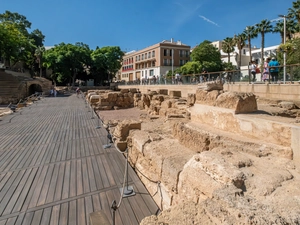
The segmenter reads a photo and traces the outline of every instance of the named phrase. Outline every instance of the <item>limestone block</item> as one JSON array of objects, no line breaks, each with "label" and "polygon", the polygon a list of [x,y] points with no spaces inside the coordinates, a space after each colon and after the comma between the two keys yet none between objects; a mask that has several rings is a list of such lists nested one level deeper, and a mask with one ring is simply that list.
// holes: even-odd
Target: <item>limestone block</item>
[{"label": "limestone block", "polygon": [[138,92],[136,88],[130,88],[129,91],[130,93],[134,93],[133,94]]},{"label": "limestone block", "polygon": [[125,120],[123,121],[117,125],[113,132],[113,136],[117,138],[121,141],[126,141],[127,138],[129,134],[129,131],[135,129],[141,129],[141,122],[139,121],[129,120]]},{"label": "limestone block", "polygon": [[215,82],[211,83],[207,83],[205,89],[206,91],[219,90],[223,90],[223,83],[219,82]]},{"label": "limestone block", "polygon": [[148,90],[147,93],[149,95],[154,96],[152,95],[157,95],[158,93],[156,91]]},{"label": "limestone block", "polygon": [[145,103],[143,104],[149,107],[150,105],[150,100],[149,95],[143,94],[142,97],[142,101]]},{"label": "limestone block", "polygon": [[247,93],[229,92],[225,92],[218,96],[218,97],[215,103],[215,106],[225,108],[232,109],[237,113],[244,113],[253,112],[257,111],[257,103],[255,95],[252,93]]},{"label": "limestone block", "polygon": [[158,89],[157,92],[159,94],[164,95],[168,95],[168,89]]},{"label": "limestone block", "polygon": [[98,102],[100,98],[100,96],[98,95],[92,95],[89,97],[89,101],[92,103]]},{"label": "limestone block", "polygon": [[109,92],[111,93],[107,93],[107,98],[109,102],[115,102],[117,100],[118,94],[117,92]]},{"label": "limestone block", "polygon": [[132,132],[132,139],[131,137],[132,142],[132,146],[133,146],[141,153],[143,153],[144,145],[151,142],[148,132],[140,130],[134,130],[136,131]]},{"label": "limestone block", "polygon": [[292,102],[287,102],[286,101],[278,103],[278,106],[285,109],[290,110],[294,109],[296,107],[294,103]]},{"label": "limestone block", "polygon": [[92,95],[97,95],[96,92],[92,91],[94,92],[89,92],[87,96],[87,97],[89,100]]},{"label": "limestone block", "polygon": [[141,99],[142,95],[141,93],[135,93],[133,96],[134,99],[137,100]]},{"label": "limestone block", "polygon": [[152,101],[159,101],[160,103],[164,101],[164,96],[162,95],[156,95],[152,97]]},{"label": "limestone block", "polygon": [[172,101],[170,100],[166,100],[161,103],[161,108],[166,109],[167,109],[172,107]]},{"label": "limestone block", "polygon": [[220,189],[225,186],[221,183],[215,180],[207,173],[203,170],[196,159],[198,157],[192,157],[185,165],[182,172],[179,174],[178,191],[179,198],[184,199],[191,200],[197,202],[199,198],[200,198],[204,195],[212,199],[214,190]]},{"label": "limestone block", "polygon": [[169,96],[174,98],[175,97],[179,97],[180,99],[181,95],[181,91],[170,90],[169,92]]},{"label": "limestone block", "polygon": [[145,109],[145,106],[144,101],[140,100],[137,102],[137,107],[141,110]]},{"label": "limestone block", "polygon": [[187,105],[189,106],[193,106],[195,103],[196,99],[196,95],[191,93],[188,93],[187,101]]},{"label": "limestone block", "polygon": [[123,94],[124,93],[128,93],[129,91],[129,89],[122,89],[119,91]]},{"label": "limestone block", "polygon": [[216,100],[220,93],[218,90],[214,90],[209,92],[205,90],[201,89],[197,89],[196,92],[196,102],[208,105],[214,105]]},{"label": "limestone block", "polygon": [[237,187],[238,188],[242,188],[244,184],[246,177],[243,172],[237,169],[236,167],[225,161],[224,157],[220,154],[215,152],[207,151],[206,151],[194,156],[195,160],[198,162],[198,166],[215,180],[225,185],[233,185]]}]

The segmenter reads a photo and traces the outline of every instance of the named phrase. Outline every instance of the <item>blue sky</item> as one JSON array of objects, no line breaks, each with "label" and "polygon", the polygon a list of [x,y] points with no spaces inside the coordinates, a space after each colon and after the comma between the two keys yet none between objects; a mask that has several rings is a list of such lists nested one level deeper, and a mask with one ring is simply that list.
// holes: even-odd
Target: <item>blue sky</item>
[{"label": "blue sky", "polygon": [[[93,50],[97,46],[120,46],[122,50],[128,51],[141,49],[164,40],[179,40],[193,47],[205,40],[216,41],[243,32],[246,26],[253,25],[265,19],[277,19],[279,14],[287,14],[288,8],[292,7],[292,0],[177,0],[66,0],[1,0],[1,14],[6,10],[24,15],[32,24],[32,29],[40,29],[46,37],[44,46],[52,46],[62,42],[69,43],[82,42],[89,45]],[[280,40],[279,34],[267,34],[266,39],[266,46],[279,44]],[[259,48],[261,40],[259,36],[251,42]]]}]

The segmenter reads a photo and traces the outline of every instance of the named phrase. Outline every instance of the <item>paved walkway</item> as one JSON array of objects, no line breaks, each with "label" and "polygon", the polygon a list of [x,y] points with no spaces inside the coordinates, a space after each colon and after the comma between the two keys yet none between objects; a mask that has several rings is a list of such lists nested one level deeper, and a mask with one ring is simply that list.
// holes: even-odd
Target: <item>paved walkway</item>
[{"label": "paved walkway", "polygon": [[[95,129],[98,123],[97,119],[91,119],[92,113],[85,105],[84,100],[72,95],[60,97],[43,99],[11,115],[1,118],[0,125],[0,225],[37,224],[49,225],[48,224],[58,225],[62,224],[79,225],[89,224],[89,213],[96,211],[103,210],[112,223],[110,206],[113,200],[119,201],[123,178],[125,158],[113,148],[103,149],[102,145],[107,143],[107,132],[103,128]],[[116,225],[122,224],[126,225],[137,224],[145,217],[156,213],[158,208],[131,167],[129,173],[129,185],[133,186],[136,193],[133,197],[125,198],[116,214]]]}]

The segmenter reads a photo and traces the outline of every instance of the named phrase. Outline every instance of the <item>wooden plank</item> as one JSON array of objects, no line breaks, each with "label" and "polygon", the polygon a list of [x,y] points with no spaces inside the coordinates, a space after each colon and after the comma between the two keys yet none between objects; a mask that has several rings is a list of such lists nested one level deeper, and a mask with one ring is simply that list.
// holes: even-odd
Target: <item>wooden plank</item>
[{"label": "wooden plank", "polygon": [[56,182],[58,178],[59,174],[59,166],[60,168],[59,164],[54,164],[54,168],[52,176],[50,183],[48,192],[47,194],[46,203],[49,203],[53,201],[55,193],[56,189],[55,191]]},{"label": "wooden plank", "polygon": [[32,220],[34,215],[34,212],[28,212],[30,213],[26,213],[24,219],[22,223],[22,225],[31,225]]},{"label": "wooden plank", "polygon": [[8,219],[7,218],[6,225],[14,225],[16,223],[17,217],[12,217]]},{"label": "wooden plank", "polygon": [[93,212],[93,209],[92,200],[91,196],[87,196],[86,198],[85,196],[85,206],[86,220],[86,224],[89,224],[89,214]]},{"label": "wooden plank", "polygon": [[43,213],[40,225],[48,225],[50,222],[50,220],[52,212],[52,207],[47,207],[49,208],[45,208],[43,211]]},{"label": "wooden plank", "polygon": [[70,183],[70,161],[68,161],[65,163],[65,167],[64,180],[62,194],[62,199],[65,199],[69,197]]},{"label": "wooden plank", "polygon": [[92,192],[97,190],[97,188],[96,184],[95,179],[97,179],[94,174],[93,166],[91,161],[91,157],[88,157],[87,159],[86,157],[87,163],[88,172],[90,184],[90,191]]},{"label": "wooden plank", "polygon": [[103,185],[104,188],[110,187],[110,183],[108,178],[104,167],[102,162],[101,157],[102,156],[98,155],[96,157],[97,163],[99,170],[99,181],[100,179],[101,178]]},{"label": "wooden plank", "polygon": [[83,183],[83,189],[84,193],[86,193],[90,192],[89,179],[88,175],[87,166],[86,159],[84,158],[82,158],[82,167]]},{"label": "wooden plank", "polygon": [[69,197],[73,197],[76,196],[76,166],[77,162],[73,160],[72,162],[71,160],[71,167],[70,174],[71,172],[70,180],[70,184]]},{"label": "wooden plank", "polygon": [[54,168],[54,164],[50,164],[52,165],[49,165],[46,176],[45,177],[43,185],[41,189],[41,190],[38,201],[37,202],[37,206],[45,204],[51,180]]},{"label": "wooden plank", "polygon": [[[118,209],[122,222],[121,224],[125,224],[127,225],[134,224],[138,224],[138,222],[132,211],[132,210],[129,204],[128,203],[127,198],[123,198],[120,206]],[[112,193],[114,197],[117,201],[117,205],[119,202],[119,201],[121,194],[119,189],[114,189],[113,188]]]},{"label": "wooden plank", "polygon": [[77,166],[76,170],[77,174],[76,173],[77,177],[76,175],[77,185],[77,195],[79,195],[83,194],[83,182],[82,173],[81,164],[81,160],[76,160]]},{"label": "wooden plank", "polygon": [[21,213],[17,218],[17,222],[16,220],[15,225],[21,225],[25,216],[25,213]]},{"label": "wooden plank", "polygon": [[42,169],[42,171],[39,177],[38,176],[38,181],[36,185],[35,187],[34,185],[34,193],[30,202],[28,208],[31,208],[36,206],[38,202],[39,195],[42,189],[43,184],[45,179],[46,174],[49,166],[44,166]]},{"label": "wooden plank", "polygon": [[[5,207],[5,204],[4,204],[6,201],[1,202],[0,207],[0,215],[4,215],[9,214],[12,212],[13,208],[16,203],[16,202],[19,197],[24,186],[30,175],[32,170],[31,169],[27,170],[21,180],[16,189],[13,193],[12,195],[8,195],[8,194],[5,196],[9,198],[8,203]],[[3,209],[5,208],[5,210]]]},{"label": "wooden plank", "polygon": [[63,225],[68,224],[68,202],[61,204],[60,212],[59,221],[59,225]]},{"label": "wooden plank", "polygon": [[0,220],[0,225],[5,225],[7,221],[8,220]]},{"label": "wooden plank", "polygon": [[43,214],[43,210],[41,209],[42,210],[38,210],[34,212],[34,214],[33,218],[31,222],[31,225],[40,225],[41,219]]},{"label": "wooden plank", "polygon": [[[103,188],[103,185],[100,173],[97,162],[97,159],[95,157],[91,157],[92,166],[93,168],[94,174],[96,185],[96,189],[99,190]],[[105,175],[106,177],[106,174]]]},{"label": "wooden plank", "polygon": [[110,186],[112,186],[116,185],[115,179],[111,169],[112,168],[112,164],[109,164],[108,161],[104,155],[100,155],[100,156],[102,163],[103,166],[105,170],[108,181],[109,179]]},{"label": "wooden plank", "polygon": [[84,225],[86,224],[85,209],[84,198],[81,198],[77,200],[77,224],[80,225]]},{"label": "wooden plank", "polygon": [[[119,202],[119,198],[117,199],[115,198],[112,190],[108,190],[110,191],[106,191],[106,195],[107,195],[108,202],[110,202],[110,204],[114,201],[116,201],[116,204],[120,203]],[[120,215],[120,211],[118,210],[116,210],[115,215],[115,224],[122,224],[121,216]]]},{"label": "wooden plank", "polygon": [[59,221],[60,205],[55,205],[54,207],[53,205],[51,216],[50,225],[58,225]]},{"label": "wooden plank", "polygon": [[93,209],[94,212],[100,211],[101,209],[101,205],[99,197],[99,194],[94,194],[93,196],[92,194]]},{"label": "wooden plank", "polygon": [[112,224],[112,220],[111,207],[112,202],[109,202],[106,195],[106,192],[101,192],[100,194],[99,192],[100,201],[102,208],[101,210],[103,210],[111,224]]},{"label": "wooden plank", "polygon": [[65,165],[66,164],[62,163],[60,165],[59,173],[57,179],[55,191],[54,200],[55,201],[61,200],[62,193],[63,187],[63,181],[64,177]]},{"label": "wooden plank", "polygon": [[77,225],[77,204],[76,200],[72,200],[74,201],[70,201],[69,206],[69,214],[68,223],[71,225]]},{"label": "wooden plank", "polygon": [[[25,185],[24,185],[21,193],[16,201],[16,202],[12,211],[13,212],[17,212],[21,211],[21,209],[23,205],[24,204],[26,199],[27,199],[29,203],[31,196],[29,192],[29,191],[32,186],[34,179],[35,178],[38,171],[38,168],[33,168],[31,171],[30,175],[26,181]],[[27,207],[26,208],[27,210]]]}]

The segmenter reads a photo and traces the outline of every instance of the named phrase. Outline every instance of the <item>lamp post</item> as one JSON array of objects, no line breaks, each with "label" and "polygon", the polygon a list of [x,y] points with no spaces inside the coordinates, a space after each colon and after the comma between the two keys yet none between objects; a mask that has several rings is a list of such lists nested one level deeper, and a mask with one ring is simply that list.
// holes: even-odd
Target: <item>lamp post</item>
[{"label": "lamp post", "polygon": [[[284,51],[283,56],[284,65],[282,66],[284,66],[283,69],[283,81],[285,85],[286,81],[286,51]],[[284,24],[284,37],[283,39],[284,43],[282,44],[286,44],[286,20],[287,16],[285,15],[279,15],[279,17],[283,18]]]},{"label": "lamp post", "polygon": [[172,82],[173,84],[173,80],[175,81],[174,82],[176,81],[174,80],[176,79],[173,79],[173,74],[174,76],[174,70],[173,63],[174,65],[173,60],[174,51],[172,48],[171,52],[172,50]]}]

